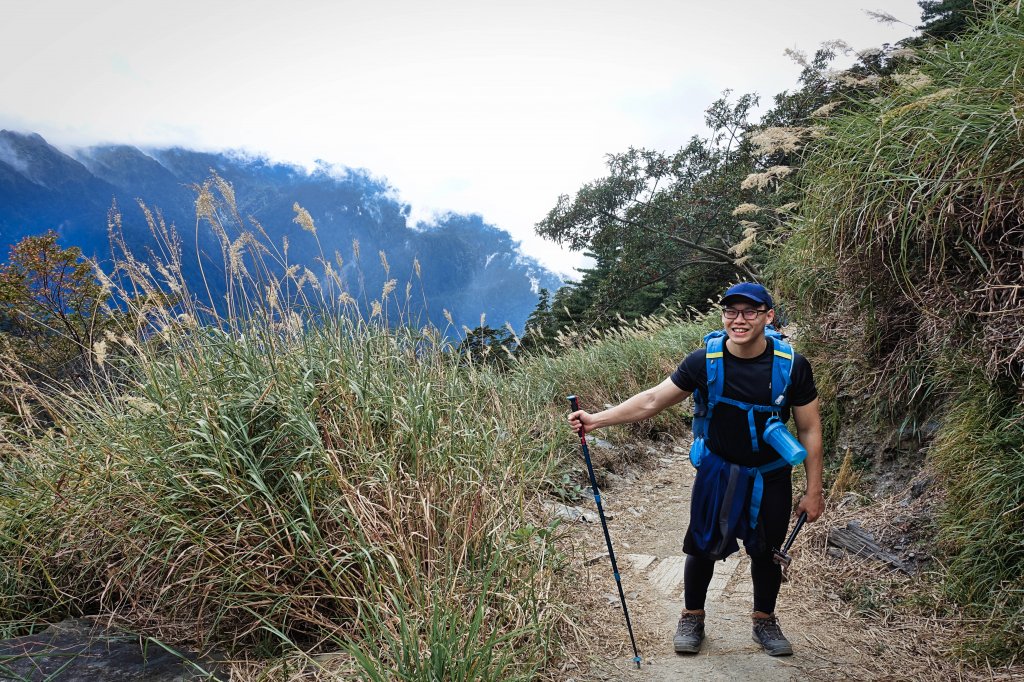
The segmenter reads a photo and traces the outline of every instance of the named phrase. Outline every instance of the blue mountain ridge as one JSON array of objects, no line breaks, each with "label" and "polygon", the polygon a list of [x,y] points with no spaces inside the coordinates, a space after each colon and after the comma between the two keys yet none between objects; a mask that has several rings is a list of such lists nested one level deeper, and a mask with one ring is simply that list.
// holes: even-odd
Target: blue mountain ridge
[{"label": "blue mountain ridge", "polygon": [[[55,229],[63,247],[76,246],[87,256],[109,265],[108,215],[115,202],[122,215],[125,241],[138,258],[155,245],[138,201],[160,214],[180,232],[185,276],[194,292],[202,290],[196,248],[202,253],[208,280],[221,264],[219,240],[205,220],[197,222],[195,212],[196,187],[215,173],[232,184],[241,217],[256,219],[279,249],[287,237],[289,261],[322,275],[323,267],[316,262],[321,247],[327,258],[339,253],[345,264],[346,285],[357,300],[377,298],[387,278],[397,279],[401,298],[407,281],[415,283],[409,312],[414,320],[446,328],[443,309],[449,310],[458,329],[477,326],[483,313],[491,327],[508,321],[519,330],[536,305],[538,288],[558,289],[561,279],[519,251],[519,246],[508,233],[486,223],[480,215],[445,214],[430,224],[409,225],[410,206],[401,203],[394,188],[367,172],[323,164],[311,172],[303,168],[237,152],[202,152],[181,148],[141,149],[126,145],[104,145],[64,152],[46,142],[41,136],[1,130],[0,135],[0,243],[12,245],[25,236]],[[295,202],[311,212],[321,246],[293,220]],[[426,309],[414,274],[413,259],[419,259]],[[213,299],[222,299],[225,285],[212,276]],[[384,251],[391,271],[387,276],[377,252]],[[355,258],[352,240],[359,240],[360,259]]]}]

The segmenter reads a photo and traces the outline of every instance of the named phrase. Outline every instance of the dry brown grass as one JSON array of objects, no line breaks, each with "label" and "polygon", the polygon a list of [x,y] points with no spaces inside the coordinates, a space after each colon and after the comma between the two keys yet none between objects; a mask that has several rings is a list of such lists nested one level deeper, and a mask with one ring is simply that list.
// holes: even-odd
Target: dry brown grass
[{"label": "dry brown grass", "polygon": [[891,546],[899,538],[917,530],[912,525],[933,515],[941,501],[929,493],[912,500],[910,485],[905,490],[878,500],[853,493],[828,498],[826,513],[817,523],[807,525],[792,551],[794,557],[791,599],[803,610],[823,615],[841,634],[841,646],[860,651],[869,679],[936,680],[965,680],[1020,679],[1024,676],[1024,665],[997,667],[970,665],[958,656],[964,630],[978,625],[941,594],[936,574],[943,569],[933,558],[910,576],[879,560],[855,556],[827,546],[828,533],[855,520],[884,547]]}]

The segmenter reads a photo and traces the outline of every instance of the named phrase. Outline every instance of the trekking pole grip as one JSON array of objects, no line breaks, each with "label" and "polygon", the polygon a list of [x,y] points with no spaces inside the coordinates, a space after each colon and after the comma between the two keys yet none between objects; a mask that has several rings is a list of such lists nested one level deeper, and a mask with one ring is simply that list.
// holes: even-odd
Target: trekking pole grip
[{"label": "trekking pole grip", "polygon": [[[579,410],[578,401],[576,395],[571,395],[566,397],[569,401],[572,412],[575,412]],[[581,421],[580,429],[577,431],[577,435],[582,439],[585,447],[585,431]]]}]

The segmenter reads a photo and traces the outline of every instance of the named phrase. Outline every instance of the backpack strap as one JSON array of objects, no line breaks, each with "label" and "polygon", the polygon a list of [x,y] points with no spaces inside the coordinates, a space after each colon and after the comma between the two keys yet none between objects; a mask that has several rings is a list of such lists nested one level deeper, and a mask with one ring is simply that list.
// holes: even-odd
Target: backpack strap
[{"label": "backpack strap", "polygon": [[751,490],[751,498],[749,512],[750,526],[752,529],[756,527],[763,495],[764,484],[762,474],[781,468],[788,464],[782,457],[763,466],[748,469],[754,479]]},{"label": "backpack strap", "polygon": [[774,347],[773,354],[772,383],[772,405],[780,409],[787,404],[787,391],[792,382],[792,372],[794,357],[794,352],[792,346],[780,336],[771,335],[771,339]]},{"label": "backpack strap", "polygon": [[707,400],[707,406],[703,436],[707,438],[710,423],[715,405],[721,401],[724,388],[724,347],[726,336],[724,331],[712,333],[705,337],[706,345]]},{"label": "backpack strap", "polygon": [[[707,398],[699,389],[693,392],[692,397],[694,408],[692,424],[692,430],[695,440],[707,438],[711,414],[711,410],[721,394],[724,383],[724,373],[721,368],[724,357],[723,345],[726,337],[724,331],[720,330],[709,333],[704,339],[706,350],[706,368],[708,380],[707,385]],[[699,456],[692,459],[695,467],[699,462]],[[716,379],[713,383],[710,379],[713,375]]]}]

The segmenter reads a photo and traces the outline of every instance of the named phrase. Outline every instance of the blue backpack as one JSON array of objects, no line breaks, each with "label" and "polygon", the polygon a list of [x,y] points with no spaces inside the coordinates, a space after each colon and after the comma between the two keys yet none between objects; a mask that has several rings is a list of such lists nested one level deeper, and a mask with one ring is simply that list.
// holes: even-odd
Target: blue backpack
[{"label": "blue backpack", "polygon": [[[691,524],[697,544],[710,555],[723,558],[737,549],[736,537],[745,538],[748,530],[739,521],[746,515],[749,519],[749,529],[756,528],[763,491],[763,474],[782,467],[801,463],[807,455],[806,451],[781,422],[781,411],[788,404],[787,391],[790,385],[794,354],[792,347],[777,330],[769,326],[764,333],[772,340],[774,349],[772,369],[772,405],[763,405],[742,402],[723,396],[724,382],[724,346],[727,336],[723,329],[706,335],[707,400],[698,390],[693,392],[694,409],[693,426],[694,441],[690,451],[690,459],[703,485],[694,487]],[[779,459],[759,467],[744,467],[726,462],[709,450],[706,444],[714,409],[721,402],[746,411],[753,453],[760,452],[760,442],[767,442],[780,453]],[[760,439],[755,424],[756,412],[772,413]],[[747,489],[751,491],[749,509],[745,509]]]}]

